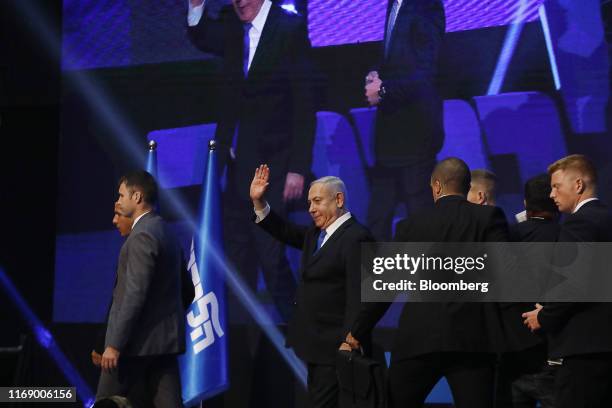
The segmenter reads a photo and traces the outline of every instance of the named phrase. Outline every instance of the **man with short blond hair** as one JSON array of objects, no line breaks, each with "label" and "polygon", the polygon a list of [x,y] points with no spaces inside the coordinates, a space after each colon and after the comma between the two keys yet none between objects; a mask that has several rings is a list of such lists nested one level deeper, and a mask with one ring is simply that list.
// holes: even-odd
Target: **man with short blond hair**
[{"label": "man with short blond hair", "polygon": [[[532,331],[541,329],[549,335],[549,356],[562,362],[555,379],[555,408],[600,408],[609,407],[612,400],[612,312],[612,303],[550,303],[523,314],[526,324]],[[587,157],[575,154],[561,159],[549,166],[548,171],[551,177],[551,196],[560,211],[567,215],[562,225],[559,238],[559,242],[612,242],[612,217],[607,206],[597,198],[597,173],[595,167]]]},{"label": "man with short blond hair", "polygon": [[573,154],[558,160],[548,167],[548,173],[550,175],[559,170],[567,170],[569,169],[577,171],[583,176],[589,178],[593,184],[597,182],[597,173],[594,165],[586,156],[579,154]]},{"label": "man with short blond hair", "polygon": [[551,177],[551,185],[552,189],[551,196],[561,212],[570,213],[574,213],[583,205],[587,202],[597,200],[597,175],[595,167],[585,155],[574,154],[561,159],[552,164],[548,168],[548,173]]},{"label": "man with short blond hair", "polygon": [[471,182],[470,189],[467,196],[468,201],[475,204],[496,206],[496,184],[497,178],[494,173],[486,169],[476,169],[471,171]]}]

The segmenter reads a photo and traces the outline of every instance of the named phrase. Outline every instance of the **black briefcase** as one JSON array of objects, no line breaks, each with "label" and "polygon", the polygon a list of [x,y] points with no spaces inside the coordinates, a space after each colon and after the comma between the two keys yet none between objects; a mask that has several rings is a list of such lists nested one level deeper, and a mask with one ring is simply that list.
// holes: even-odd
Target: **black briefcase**
[{"label": "black briefcase", "polygon": [[339,406],[342,408],[386,408],[387,404],[385,378],[385,371],[383,365],[379,362],[375,360],[364,356],[358,351],[347,351],[339,350],[337,353],[337,374],[340,388],[339,397]]}]

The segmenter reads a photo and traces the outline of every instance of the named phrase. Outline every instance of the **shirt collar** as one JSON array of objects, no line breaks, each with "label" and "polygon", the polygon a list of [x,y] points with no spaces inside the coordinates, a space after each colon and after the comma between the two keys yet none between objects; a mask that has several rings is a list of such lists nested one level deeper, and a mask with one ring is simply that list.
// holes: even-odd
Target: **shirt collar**
[{"label": "shirt collar", "polygon": [[256,30],[261,33],[262,32],[272,5],[271,0],[265,0],[261,7],[259,12],[256,16],[251,23],[251,26]]},{"label": "shirt collar", "polygon": [[399,7],[403,6],[402,5],[403,0],[394,0],[397,1]]},{"label": "shirt collar", "polygon": [[328,239],[344,222],[345,222],[351,218],[351,214],[352,213],[348,212],[338,218],[331,224],[326,228],[325,229],[326,234]]},{"label": "shirt collar", "polygon": [[467,199],[463,196],[458,194],[442,194],[435,202],[436,204],[442,200],[442,201],[451,200],[465,200]]},{"label": "shirt collar", "polygon": [[572,214],[576,213],[579,209],[587,203],[593,201],[598,200],[598,198],[594,197],[596,198],[590,198],[582,201],[578,203],[578,204],[574,210],[573,210]]},{"label": "shirt collar", "polygon": [[132,226],[132,230],[136,225],[137,223],[142,217],[151,212],[152,211],[148,211],[144,213],[137,217],[134,221]]}]

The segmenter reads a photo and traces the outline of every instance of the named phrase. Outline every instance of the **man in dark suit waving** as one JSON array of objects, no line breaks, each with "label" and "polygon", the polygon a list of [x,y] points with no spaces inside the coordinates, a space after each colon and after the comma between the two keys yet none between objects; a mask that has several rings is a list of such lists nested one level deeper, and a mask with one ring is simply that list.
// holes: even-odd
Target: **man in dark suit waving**
[{"label": "man in dark suit waving", "polygon": [[[457,408],[491,408],[493,403],[495,352],[498,348],[499,322],[496,305],[489,303],[425,302],[421,303],[406,303],[401,314],[391,356],[389,375],[391,406],[398,408],[421,408],[428,394],[442,376],[447,378]],[[507,241],[507,224],[502,210],[496,207],[479,205],[468,202],[466,196],[470,188],[470,170],[461,159],[449,158],[438,163],[431,176],[431,188],[435,204],[433,208],[420,211],[398,224],[395,240],[399,242],[499,242]],[[353,348],[359,347],[363,333],[369,332],[389,307],[389,303],[369,303],[364,306],[345,341]]]},{"label": "man in dark suit waving", "polygon": [[[289,323],[287,343],[308,366],[308,391],[311,408],[336,408],[338,404],[338,386],[335,367],[336,352],[360,309],[360,243],[372,241],[369,231],[352,217],[346,206],[346,190],[343,182],[337,177],[325,177],[312,182],[308,194],[309,210],[315,225],[309,228],[287,223],[272,209],[263,196],[269,187],[270,171],[266,165],[262,165],[256,171],[251,185],[250,194],[255,209],[257,225],[276,238],[302,251],[300,271],[301,278],[297,293],[293,317]],[[364,333],[363,338],[366,343],[370,333]]]},{"label": "man in dark suit waving", "polygon": [[221,165],[228,164],[228,181],[224,202],[224,217],[225,235],[233,238],[227,242],[228,258],[239,268],[252,287],[256,287],[257,266],[261,266],[267,288],[282,317],[286,319],[296,284],[286,259],[283,246],[250,223],[248,217],[251,203],[247,194],[253,171],[260,163],[268,163],[275,171],[267,198],[276,211],[283,214],[288,203],[302,196],[305,179],[310,172],[315,125],[314,91],[310,85],[312,79],[311,46],[308,38],[306,21],[303,17],[286,11],[269,0],[232,0],[233,7],[213,7],[214,0],[190,0],[188,17],[189,33],[192,42],[201,49],[223,57],[222,75],[224,84],[219,101],[219,115],[216,134]]},{"label": "man in dark suit waving", "polygon": [[[144,171],[135,171],[120,178],[117,210],[134,220],[129,235],[121,249],[113,298],[108,318],[104,352],[101,361],[102,371],[97,392],[97,399],[116,395],[127,396],[138,381],[145,383],[147,398],[152,399],[154,407],[182,407],[181,389],[176,355],[185,351],[185,321],[181,295],[181,275],[185,270],[178,241],[161,218],[154,211],[157,199],[157,185],[152,176]],[[135,406],[143,406],[147,402],[134,401]]]},{"label": "man in dark suit waving", "polygon": [[[562,364],[557,371],[554,390],[556,408],[600,408],[609,407],[612,401],[612,318],[612,303],[549,303],[524,314],[525,322],[532,331],[541,329],[548,335],[549,345],[549,357],[562,360]],[[581,155],[570,155],[552,164],[548,169],[551,179],[551,197],[561,212],[567,215],[561,227],[559,238],[559,242],[612,242],[612,216],[607,206],[597,199],[597,172],[590,160]]]}]

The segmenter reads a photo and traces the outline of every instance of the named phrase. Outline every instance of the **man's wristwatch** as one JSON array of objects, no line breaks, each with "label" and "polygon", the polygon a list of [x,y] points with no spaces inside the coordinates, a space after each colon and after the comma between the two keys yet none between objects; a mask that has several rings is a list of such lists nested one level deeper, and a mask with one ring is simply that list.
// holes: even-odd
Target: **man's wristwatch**
[{"label": "man's wristwatch", "polygon": [[384,85],[385,84],[381,84],[380,88],[378,92],[378,94],[381,100],[384,99],[384,98],[386,94],[386,89]]}]

